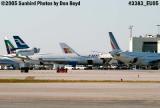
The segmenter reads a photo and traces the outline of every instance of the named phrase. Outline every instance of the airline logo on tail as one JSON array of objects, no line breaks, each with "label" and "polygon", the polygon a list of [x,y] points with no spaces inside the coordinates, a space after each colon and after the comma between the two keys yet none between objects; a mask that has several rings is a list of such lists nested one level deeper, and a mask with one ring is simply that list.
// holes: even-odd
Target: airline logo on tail
[{"label": "airline logo on tail", "polygon": [[81,56],[76,52],[70,47],[65,43],[60,43],[60,46],[65,54],[75,54],[79,56]]},{"label": "airline logo on tail", "polygon": [[120,50],[120,49],[116,41],[112,32],[109,32],[110,39],[111,45],[113,50]]},{"label": "airline logo on tail", "polygon": [[13,44],[12,44],[10,40],[9,41],[7,37],[5,37],[5,40],[4,40],[7,52],[7,54],[11,54],[14,53],[15,49],[16,49]]},{"label": "airline logo on tail", "polygon": [[69,54],[70,53],[74,53],[68,48],[63,48],[64,52],[64,53]]},{"label": "airline logo on tail", "polygon": [[18,48],[23,49],[29,48],[29,46],[18,36],[13,36],[13,37]]}]

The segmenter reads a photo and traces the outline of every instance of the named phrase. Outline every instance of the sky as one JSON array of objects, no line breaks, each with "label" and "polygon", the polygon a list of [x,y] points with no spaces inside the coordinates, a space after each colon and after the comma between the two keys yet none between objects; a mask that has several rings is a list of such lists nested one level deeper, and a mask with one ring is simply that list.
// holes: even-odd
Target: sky
[{"label": "sky", "polygon": [[[113,32],[118,42],[120,47],[124,50],[129,50],[129,37],[130,33],[128,27],[133,24],[133,36],[136,36],[148,34],[157,34],[157,29],[156,25],[160,23],[160,16],[159,12],[160,10],[160,6],[132,6],[128,5],[129,0],[80,0],[80,6],[58,6],[60,7],[52,6],[0,6],[0,54],[6,54],[5,46],[3,40],[6,35],[14,43],[12,36],[17,35],[21,36],[26,43],[31,47],[37,47],[41,48],[41,53],[62,53],[61,48],[60,50],[59,42],[65,42],[80,54],[87,53],[91,53],[94,51],[103,52],[107,52],[111,50],[110,41],[109,42],[108,32]],[[66,0],[61,0],[61,1],[68,1]],[[55,0],[56,1],[60,1],[60,0]],[[46,1],[48,0],[41,0]],[[79,0],[72,0],[77,1]],[[22,1],[28,1],[24,0]]]}]

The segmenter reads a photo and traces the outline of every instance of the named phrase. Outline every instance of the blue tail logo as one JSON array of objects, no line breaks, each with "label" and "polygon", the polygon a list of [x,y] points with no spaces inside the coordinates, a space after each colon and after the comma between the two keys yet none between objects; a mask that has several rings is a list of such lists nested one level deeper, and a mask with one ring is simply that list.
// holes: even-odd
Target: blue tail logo
[{"label": "blue tail logo", "polygon": [[18,48],[23,49],[29,48],[29,46],[18,36],[13,36],[13,37]]}]

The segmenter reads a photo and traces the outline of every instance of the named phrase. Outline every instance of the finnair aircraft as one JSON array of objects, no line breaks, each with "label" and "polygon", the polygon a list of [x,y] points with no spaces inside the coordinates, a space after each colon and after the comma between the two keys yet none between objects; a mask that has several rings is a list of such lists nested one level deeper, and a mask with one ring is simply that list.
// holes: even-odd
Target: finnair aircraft
[{"label": "finnair aircraft", "polygon": [[36,48],[36,47],[31,48],[18,36],[13,36],[14,39],[17,46],[17,48],[13,48],[10,50],[14,50],[17,55],[22,56],[30,56],[40,52],[40,48]]},{"label": "finnair aircraft", "polygon": [[11,65],[16,68],[20,68],[21,66],[19,65],[28,64],[32,64],[34,63],[39,64],[39,60],[32,60],[27,56],[33,55],[35,52],[33,50],[29,49],[29,46],[26,44],[28,47],[26,50],[25,48],[27,47],[22,48],[24,47],[15,47],[10,40],[9,40],[6,36],[4,40],[5,44],[7,53],[7,55],[2,55],[0,59],[4,59],[2,60],[1,60],[0,64]]},{"label": "finnair aircraft", "polygon": [[14,39],[16,44],[19,49],[24,49],[31,48],[18,36],[13,36]]},{"label": "finnair aircraft", "polygon": [[110,53],[113,57],[114,58],[120,61],[125,63],[126,65],[131,66],[135,65],[136,66],[141,66],[148,69],[160,69],[160,54],[156,53],[146,52],[134,52],[122,51],[118,45],[115,39],[113,34],[111,33],[113,32],[109,32],[110,42],[111,42],[112,50]]},{"label": "finnair aircraft", "polygon": [[[36,59],[40,61],[40,63],[44,64],[47,63],[65,64],[68,64],[73,66],[74,68],[77,65],[102,65],[103,63],[103,62],[100,58],[96,57],[88,56],[81,56],[72,49],[67,49],[65,49],[67,53],[70,53],[70,50],[71,50],[72,53],[72,51],[76,54],[73,56],[63,55],[47,54],[40,54],[40,53],[33,56],[29,56],[30,59]],[[23,46],[25,42],[19,37],[17,38],[18,37],[14,37],[16,44],[18,48],[22,48],[26,49]]]}]

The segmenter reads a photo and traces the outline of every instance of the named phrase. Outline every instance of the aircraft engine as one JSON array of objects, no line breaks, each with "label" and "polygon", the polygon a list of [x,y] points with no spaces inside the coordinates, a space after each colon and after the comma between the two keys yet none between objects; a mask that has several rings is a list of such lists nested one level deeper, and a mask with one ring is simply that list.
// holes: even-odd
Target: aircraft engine
[{"label": "aircraft engine", "polygon": [[132,62],[132,63],[136,63],[138,60],[138,58],[134,58]]},{"label": "aircraft engine", "polygon": [[137,57],[133,58],[134,57],[130,58],[128,59],[130,59],[129,62],[129,63],[133,63],[133,64],[137,62],[138,60],[138,58]]},{"label": "aircraft engine", "polygon": [[136,57],[125,55],[120,55],[122,56],[116,58],[119,60],[127,63],[135,64],[138,60],[138,58]]},{"label": "aircraft engine", "polygon": [[29,49],[20,49],[16,50],[16,54],[22,56],[31,56],[35,54],[35,53],[39,53],[40,51],[40,49],[38,48],[31,48],[33,49],[27,48]]},{"label": "aircraft engine", "polygon": [[33,48],[34,52],[35,53],[39,53],[40,52],[40,48],[33,47],[35,48]]}]

